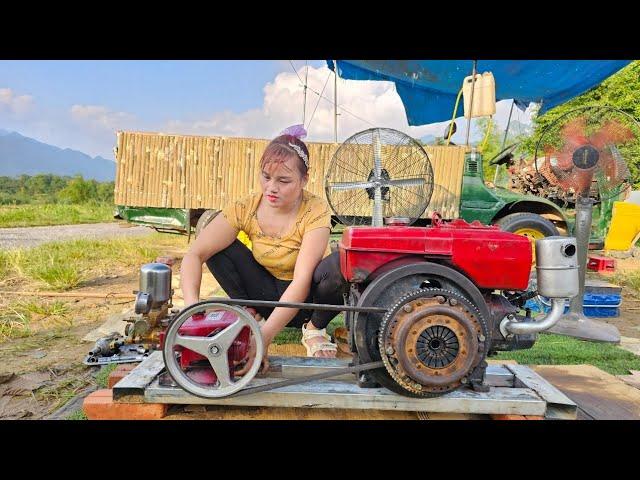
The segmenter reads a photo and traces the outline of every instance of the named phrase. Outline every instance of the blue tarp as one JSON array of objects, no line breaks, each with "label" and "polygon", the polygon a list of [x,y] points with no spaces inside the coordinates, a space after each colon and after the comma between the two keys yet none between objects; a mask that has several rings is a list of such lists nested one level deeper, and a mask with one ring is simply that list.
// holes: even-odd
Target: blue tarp
[{"label": "blue tarp", "polygon": [[[356,80],[382,80],[393,81],[404,105],[409,125],[413,126],[445,121],[451,119],[456,98],[465,77],[471,75],[472,60],[337,60],[338,75],[342,78]],[[631,60],[477,60],[477,73],[492,72],[496,83],[496,100],[514,99],[519,107],[526,107],[530,102],[542,103],[541,113],[570,99],[592,88],[628,64]],[[327,60],[328,67],[333,70],[333,60]],[[462,111],[461,104],[458,111]]]}]

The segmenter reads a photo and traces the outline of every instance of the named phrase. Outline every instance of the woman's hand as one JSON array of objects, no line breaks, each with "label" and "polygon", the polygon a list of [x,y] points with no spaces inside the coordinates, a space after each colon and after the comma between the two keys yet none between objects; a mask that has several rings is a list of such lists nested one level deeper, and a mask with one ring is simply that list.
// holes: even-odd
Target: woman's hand
[{"label": "woman's hand", "polygon": [[[251,335],[250,343],[248,352],[245,358],[246,362],[241,368],[234,372],[238,375],[245,375],[251,368],[256,358],[257,348],[254,335]],[[268,352],[268,345],[270,342],[265,342],[265,349],[263,357],[261,360],[261,367],[258,373],[263,374],[267,372],[269,368]]]}]

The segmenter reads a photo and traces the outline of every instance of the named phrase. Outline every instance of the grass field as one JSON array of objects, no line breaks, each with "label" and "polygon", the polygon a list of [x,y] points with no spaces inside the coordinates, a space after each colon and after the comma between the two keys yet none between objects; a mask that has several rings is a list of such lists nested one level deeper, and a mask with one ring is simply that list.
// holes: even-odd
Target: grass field
[{"label": "grass field", "polygon": [[76,224],[87,223],[97,223],[113,221],[114,206],[112,204],[98,203],[90,203],[81,205],[67,205],[59,204],[0,206],[0,228],[5,227],[19,227]]},{"label": "grass field", "polygon": [[520,364],[539,365],[563,365],[586,364],[595,366],[609,373],[616,375],[629,374],[629,370],[640,370],[640,357],[630,352],[610,344],[583,341],[568,337],[544,333],[539,335],[538,339],[532,349],[500,353],[492,359],[515,360]]},{"label": "grass field", "polygon": [[62,291],[76,287],[86,280],[114,272],[114,267],[129,268],[133,269],[156,258],[165,247],[174,245],[178,239],[174,236],[152,233],[147,236],[106,240],[82,239],[60,242],[52,242],[28,249],[17,249],[0,251],[0,285],[19,282],[29,282],[44,288]]},{"label": "grass field", "polygon": [[[94,240],[84,239],[62,242],[52,242],[28,249],[0,250],[0,289],[17,287],[24,290],[44,290],[65,291],[80,287],[102,276],[135,272],[140,265],[153,261],[167,247],[172,247],[184,239],[175,236],[153,233],[148,236],[107,240]],[[34,324],[40,329],[70,327],[69,303],[34,297],[27,299],[11,296],[0,299],[0,342],[12,338],[29,337],[34,331]]]},{"label": "grass field", "polygon": [[640,270],[623,273],[619,273],[612,277],[611,281],[620,285],[626,286],[640,293]]}]

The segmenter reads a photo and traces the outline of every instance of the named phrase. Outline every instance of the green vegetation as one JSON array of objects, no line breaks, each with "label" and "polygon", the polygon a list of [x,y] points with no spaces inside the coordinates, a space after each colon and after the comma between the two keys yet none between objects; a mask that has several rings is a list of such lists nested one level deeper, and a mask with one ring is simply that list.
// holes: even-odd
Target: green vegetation
[{"label": "green vegetation", "polygon": [[79,391],[87,387],[88,383],[85,377],[72,376],[58,383],[38,389],[35,394],[37,400],[48,403],[53,402],[48,412],[51,413],[63,406],[77,395]]},{"label": "green vegetation", "polygon": [[111,373],[120,365],[113,362],[113,364],[109,364],[103,365],[98,373],[95,378],[98,388],[102,389],[106,389],[108,385],[108,378]]},{"label": "green vegetation", "polygon": [[615,375],[629,374],[629,370],[640,370],[640,357],[613,345],[602,343],[597,343],[582,341],[569,337],[543,333],[539,335],[537,342],[532,349],[509,352],[502,352],[491,358],[503,360],[516,360],[519,364],[542,365],[560,365],[589,364]]},{"label": "green vegetation", "polygon": [[61,301],[33,300],[27,301],[21,300],[17,300],[2,306],[0,310],[0,342],[13,338],[21,338],[30,336],[33,332],[33,322],[37,321],[50,327],[62,328],[71,326],[72,322],[70,316],[70,311],[69,304]]},{"label": "green vegetation", "polygon": [[0,176],[0,205],[47,204],[80,204],[91,202],[113,204],[114,182],[98,182],[94,180],[86,180],[80,175],[73,177],[48,174],[40,174],[35,176],[23,175],[15,177]]},{"label": "green vegetation", "polygon": [[66,417],[65,420],[88,420],[88,419],[85,413],[80,409],[73,412]]},{"label": "green vegetation", "polygon": [[86,223],[97,223],[113,221],[113,216],[114,208],[112,204],[91,202],[83,205],[60,204],[0,206],[0,228],[5,227],[21,227],[55,225],[62,225]]},{"label": "green vegetation", "polygon": [[[108,380],[109,376],[120,364],[108,364],[102,366],[100,370],[95,377],[95,381],[99,389],[106,389],[108,385]],[[70,413],[64,420],[86,420],[88,419],[86,415],[81,408]]]},{"label": "green vegetation", "polygon": [[154,232],[148,236],[132,238],[123,238],[108,240],[99,240],[81,239],[70,241],[48,243],[28,249],[18,249],[0,252],[0,285],[25,282],[34,283],[41,288],[62,291],[77,287],[85,281],[103,275],[112,274],[118,266],[128,270],[154,260],[159,254],[161,246],[170,246],[174,238]]},{"label": "green vegetation", "polygon": [[[594,105],[607,106],[619,109],[637,119],[640,119],[640,61],[636,60],[592,89],[579,96],[540,115],[534,117],[533,126],[533,131],[532,135],[520,134],[511,125],[505,147],[517,141],[523,141],[519,151],[533,156],[536,145],[545,129],[559,117],[576,108]],[[484,176],[486,180],[493,181],[495,166],[489,166],[488,162],[501,150],[504,130],[498,129],[496,125],[487,118],[480,118],[477,124],[483,135],[477,146],[483,146],[482,151],[484,162]],[[624,158],[628,160],[632,178],[635,190],[640,188],[640,140],[623,146],[620,150]],[[640,135],[640,127],[630,119],[626,123],[636,135]]]},{"label": "green vegetation", "polygon": [[53,345],[58,344],[61,340],[70,341],[72,340],[73,335],[68,328],[54,328],[56,329],[36,332],[29,336],[29,338],[24,339],[19,342],[6,342],[2,345],[2,349],[0,353],[0,360],[5,356],[13,355],[34,350],[46,350]]},{"label": "green vegetation", "polygon": [[0,227],[23,227],[32,226],[106,222],[113,220],[113,200],[114,182],[98,182],[94,180],[85,180],[82,176],[70,177],[63,177],[47,174],[33,176],[23,175],[14,178],[0,175]]},{"label": "green vegetation", "polygon": [[[502,145],[504,137],[504,131],[499,129],[495,123],[487,118],[482,118],[478,120],[478,127],[483,132],[483,136],[478,145],[480,151],[483,157],[483,170],[485,180],[493,182],[497,166],[488,164],[502,149]],[[510,129],[505,144],[505,148],[517,142],[523,141],[527,136],[523,133],[521,134]]]},{"label": "green vegetation", "polygon": [[638,293],[640,293],[640,270],[630,272],[626,273],[619,273],[612,277],[611,281],[617,284],[626,286],[634,290]]}]

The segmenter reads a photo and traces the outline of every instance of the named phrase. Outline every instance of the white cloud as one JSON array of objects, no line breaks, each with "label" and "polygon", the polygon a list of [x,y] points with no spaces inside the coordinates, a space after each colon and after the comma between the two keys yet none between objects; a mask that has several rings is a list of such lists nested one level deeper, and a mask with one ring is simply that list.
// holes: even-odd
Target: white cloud
[{"label": "white cloud", "polygon": [[92,105],[83,105],[75,104],[70,109],[70,113],[73,120],[77,123],[82,124],[94,128],[112,131],[119,129],[125,129],[134,123],[135,115],[125,112],[116,112],[109,110],[106,106]]},{"label": "white cloud", "polygon": [[[288,71],[279,74],[263,88],[264,96],[262,107],[235,114],[229,111],[215,113],[208,118],[189,121],[179,120],[170,121],[163,128],[174,133],[262,138],[272,138],[289,125],[302,122],[304,93],[301,79],[307,78],[308,85],[305,121],[309,133],[307,141],[334,141],[334,75],[326,66],[312,67],[300,66],[300,61],[295,62],[298,66],[296,75],[287,60]],[[380,81],[357,81],[338,79],[338,141],[343,141],[350,136],[362,130],[373,127],[387,127],[402,131],[415,138],[421,138],[427,135],[442,136],[448,121],[421,126],[408,126],[403,104],[392,82]],[[497,110],[494,120],[501,130],[506,126],[511,101],[497,102]],[[467,122],[460,116],[457,120],[458,132],[453,138],[456,143],[465,142]],[[511,122],[517,120],[523,124],[529,124],[531,120],[530,108],[524,113],[515,107]],[[472,139],[479,134],[472,125]]]},{"label": "white cloud", "polygon": [[13,90],[9,88],[0,88],[0,111],[11,113],[20,116],[22,116],[28,113],[33,109],[34,103],[34,97],[30,95],[16,95]]},{"label": "white cloud", "polygon": [[[332,141],[334,137],[334,84],[333,73],[325,66],[308,68],[300,66],[296,75],[293,71],[280,73],[264,87],[264,99],[261,108],[236,113],[228,111],[215,113],[211,117],[192,121],[174,120],[166,124],[166,131],[177,133],[265,138],[271,138],[288,126],[302,122],[304,91],[299,78],[307,78],[309,88],[307,92],[305,122],[309,133],[307,141]],[[432,125],[409,127],[402,102],[392,82],[358,81],[338,79],[338,140],[342,141],[359,131],[374,127],[387,127],[397,129],[417,138],[436,131]]]}]

